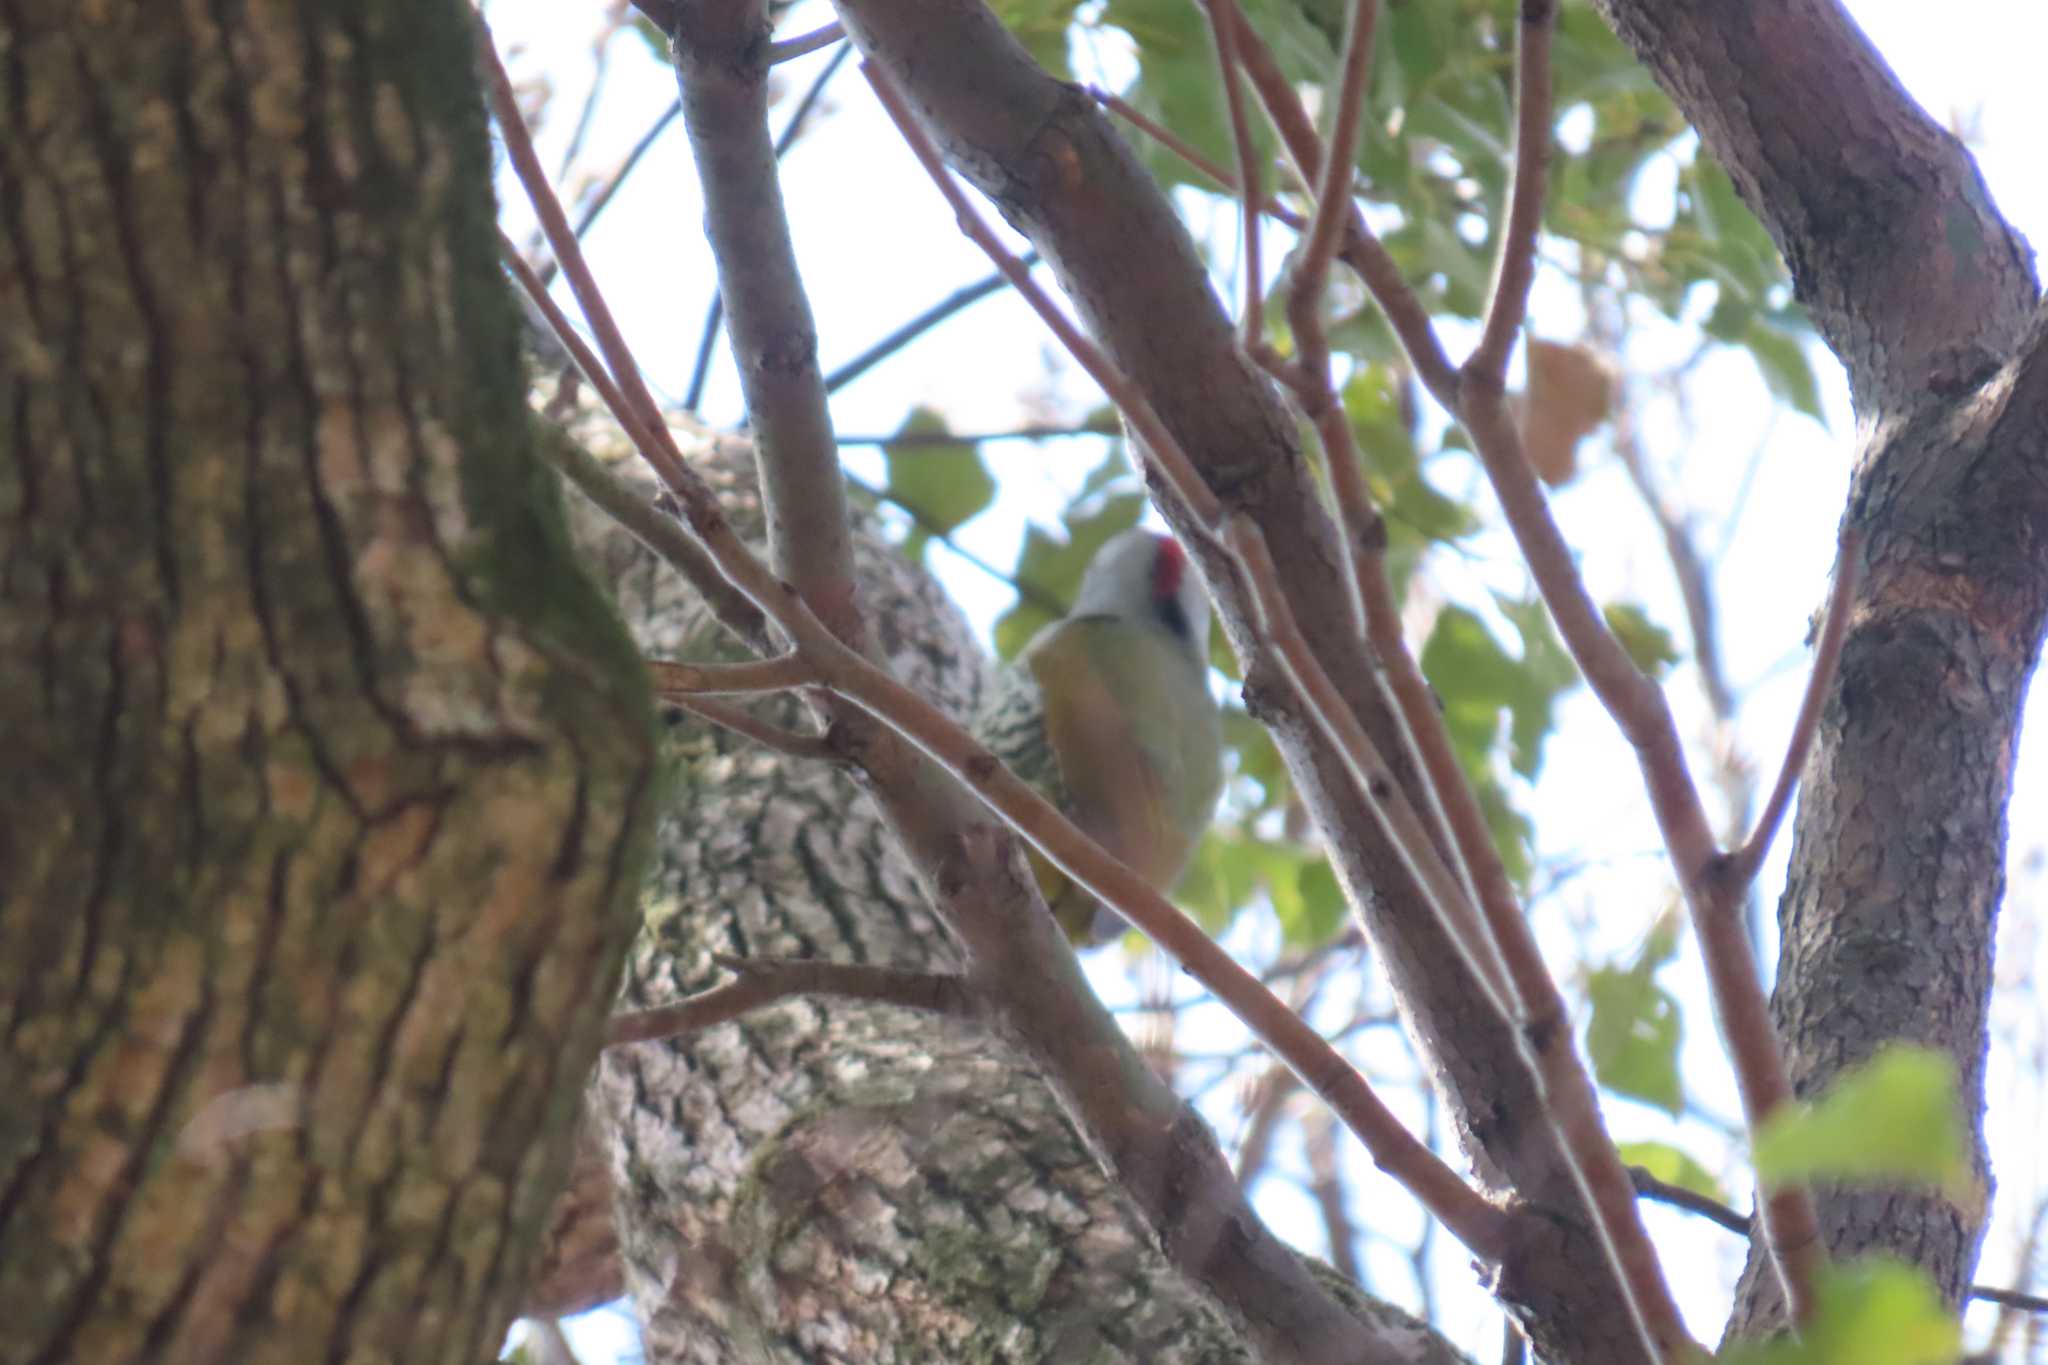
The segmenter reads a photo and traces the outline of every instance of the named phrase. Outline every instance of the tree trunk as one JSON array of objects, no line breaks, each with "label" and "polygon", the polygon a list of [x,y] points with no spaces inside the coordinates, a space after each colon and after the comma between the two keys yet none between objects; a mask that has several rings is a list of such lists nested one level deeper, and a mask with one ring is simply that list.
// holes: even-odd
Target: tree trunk
[{"label": "tree trunk", "polygon": [[574,1113],[628,941],[657,772],[644,677],[615,618],[570,559],[557,496],[531,457],[514,313],[500,275],[470,19],[463,4],[96,6],[11,0],[0,11],[0,724],[10,768],[0,807],[0,1293],[11,1360],[477,1362],[498,1349],[570,1151]]},{"label": "tree trunk", "polygon": [[[1832,1188],[1820,1202],[1824,1236],[1840,1256],[1884,1250],[1920,1266],[1955,1304],[1969,1284],[1991,1197],[1981,1138],[1994,928],[2004,885],[2007,805],[2023,704],[2048,620],[2048,488],[2039,471],[2048,442],[2048,322],[2026,242],[2001,218],[1964,146],[1917,107],[1834,0],[1702,7],[1659,0],[1600,0],[1610,20],[1679,104],[1784,252],[1801,302],[1848,371],[1862,438],[1844,524],[1863,535],[1865,561],[1836,682],[1804,783],[1788,880],[1779,911],[1782,945],[1774,1009],[1796,1090],[1809,1097],[1890,1041],[1925,1043],[1954,1058],[1976,1146],[1977,1193],[1961,1207],[1928,1190]],[[1729,1332],[1744,1336],[1783,1322],[1777,1279],[1753,1245]]]}]

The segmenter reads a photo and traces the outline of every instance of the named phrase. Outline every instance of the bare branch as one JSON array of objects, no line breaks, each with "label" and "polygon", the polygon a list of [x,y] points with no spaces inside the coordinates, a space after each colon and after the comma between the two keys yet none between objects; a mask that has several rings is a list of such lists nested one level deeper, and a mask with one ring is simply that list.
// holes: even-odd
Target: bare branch
[{"label": "bare branch", "polygon": [[[1358,272],[1386,316],[1425,387],[1449,408],[1456,400],[1456,372],[1435,333],[1426,309],[1354,205],[1349,211],[1343,257]],[[1305,184],[1318,182],[1324,159],[1320,139],[1294,87],[1267,46],[1248,25],[1240,33],[1243,64]]]},{"label": "bare branch", "polygon": [[[1010,277],[1000,270],[987,278],[954,291],[828,374],[823,382],[828,393],[836,392],[882,361],[966,307],[1008,286]],[[1019,261],[1027,270],[1035,266],[1039,259],[1036,252],[1027,252]],[[864,442],[842,436],[839,441],[843,445]]]},{"label": "bare branch", "polygon": [[863,61],[862,70],[900,132],[954,212],[963,233],[983,249],[1130,422],[1141,449],[1149,451],[1157,469],[1204,527],[1213,527],[1219,519],[1219,503],[1143,397],[1041,289],[970,204],[886,74],[875,63]]},{"label": "bare branch", "polygon": [[923,972],[869,965],[804,959],[747,958],[719,960],[719,964],[736,974],[734,980],[670,1005],[613,1016],[609,1026],[607,1046],[647,1042],[699,1031],[736,1019],[754,1010],[802,996],[828,996],[886,1004],[954,1017],[971,1017],[977,1012],[974,1000],[963,979],[955,974]]},{"label": "bare branch", "polygon": [[[673,62],[704,202],[703,229],[710,245],[756,453],[769,536],[769,562],[837,636],[857,643],[862,627],[855,604],[847,507],[817,354],[816,325],[799,275],[780,189],[779,150],[768,134],[767,69],[760,64],[756,24],[766,13],[764,0],[749,4],[680,7],[672,45]],[[815,91],[839,64],[835,59],[812,85]]]},{"label": "bare branch", "polygon": [[[715,291],[707,309],[683,403],[685,410],[695,411],[699,409],[708,376],[716,340],[722,327],[725,306],[723,293]],[[852,49],[842,46],[820,70],[799,100],[786,125],[774,144],[774,156],[779,160],[795,143],[827,85],[837,73]],[[680,98],[674,108],[681,112]]]},{"label": "bare branch", "polygon": [[1257,352],[1263,331],[1263,269],[1261,253],[1261,188],[1255,150],[1244,103],[1236,33],[1246,26],[1235,0],[1210,0],[1205,9],[1216,51],[1238,168],[1238,182],[1242,198],[1241,223],[1244,281],[1244,300],[1239,332],[1248,351]]},{"label": "bare branch", "polygon": [[[1740,890],[1724,887],[1716,873],[1721,856],[1690,773],[1665,696],[1635,665],[1592,602],[1523,451],[1501,389],[1486,376],[1468,369],[1461,377],[1458,414],[1470,432],[1500,504],[1554,622],[1580,670],[1633,749],[1701,945],[1717,1016],[1736,1073],[1751,1134],[1791,1096],[1784,1060],[1742,921]],[[1804,1185],[1779,1188],[1763,1204],[1767,1237],[1797,1319],[1804,1321],[1813,1306],[1813,1276],[1825,1254],[1810,1193]]]},{"label": "bare branch", "polygon": [[[1658,1360],[1680,1360],[1697,1348],[1686,1331],[1654,1248],[1636,1210],[1633,1191],[1606,1130],[1589,1077],[1570,1048],[1568,1018],[1524,928],[1517,985],[1543,988],[1536,1007],[1515,1010],[1518,1035],[1547,1103],[1548,1117],[1559,1129],[1572,1160],[1572,1172],[1596,1214],[1603,1245],[1629,1293],[1630,1305],[1648,1346]],[[1435,858],[1416,816],[1387,775],[1376,751],[1300,638],[1258,528],[1241,514],[1233,516],[1225,535],[1240,562],[1274,648],[1298,687],[1311,696],[1310,713],[1330,731],[1331,742],[1344,754],[1370,810],[1385,823],[1388,840],[1410,861],[1410,872],[1429,893],[1424,897],[1451,928],[1450,939],[1468,953],[1491,942],[1473,907]],[[1488,1003],[1505,1014],[1510,1007],[1496,997]],[[1475,963],[1468,967],[1476,979],[1487,980]],[[1326,695],[1337,704],[1315,704]]]},{"label": "bare branch", "polygon": [[1642,1166],[1630,1166],[1628,1171],[1635,1188],[1644,1197],[1696,1213],[1739,1235],[1750,1235],[1752,1219],[1713,1198],[1682,1186],[1661,1180]]},{"label": "bare branch", "polygon": [[1516,137],[1506,225],[1502,231],[1494,283],[1479,343],[1465,365],[1465,372],[1483,374],[1496,384],[1503,379],[1510,352],[1525,317],[1529,291],[1533,281],[1546,187],[1546,165],[1551,138],[1552,98],[1550,52],[1557,0],[1520,0],[1515,76]]},{"label": "bare branch", "polygon": [[759,719],[743,708],[700,695],[659,693],[662,700],[776,752],[792,758],[844,762],[846,757],[837,751],[827,735],[806,735]]},{"label": "bare branch", "polygon": [[1322,172],[1316,183],[1315,206],[1306,241],[1294,267],[1295,282],[1290,296],[1289,317],[1296,332],[1300,368],[1326,387],[1329,357],[1320,315],[1325,284],[1344,229],[1357,214],[1350,190],[1371,61],[1378,0],[1352,0],[1340,59],[1338,96],[1329,147],[1323,152]]},{"label": "bare branch", "polygon": [[[645,434],[658,445],[668,437],[658,407],[640,375],[631,352],[586,263],[579,244],[552,189],[520,115],[508,75],[497,53],[487,24],[479,13],[475,17],[485,88],[510,161],[528,196],[556,257],[597,340],[611,379],[624,402],[650,430]],[[597,377],[587,374],[595,386]]]},{"label": "bare branch", "polygon": [[1722,875],[1745,890],[1755,877],[1796,788],[1818,727],[1826,695],[1835,675],[1851,611],[1852,599],[1861,569],[1861,535],[1852,530],[1845,533],[1839,546],[1833,588],[1799,711],[1793,727],[1779,776],[1753,831],[1741,847],[1727,856]]},{"label": "bare branch", "polygon": [[818,673],[797,653],[788,653],[764,659],[738,663],[697,663],[649,660],[647,664],[655,689],[671,699],[708,695],[768,692],[817,683]]},{"label": "bare branch", "polygon": [[794,38],[774,42],[769,47],[764,59],[766,65],[776,65],[807,55],[845,38],[843,26],[835,20]]},{"label": "bare branch", "polygon": [[[1118,96],[1098,86],[1087,86],[1087,93],[1099,103],[1173,152],[1220,187],[1232,193],[1240,193],[1240,180],[1197,150],[1183,139]],[[1298,230],[1306,228],[1306,220],[1285,206],[1270,200],[1263,200],[1261,206],[1264,214]]]}]

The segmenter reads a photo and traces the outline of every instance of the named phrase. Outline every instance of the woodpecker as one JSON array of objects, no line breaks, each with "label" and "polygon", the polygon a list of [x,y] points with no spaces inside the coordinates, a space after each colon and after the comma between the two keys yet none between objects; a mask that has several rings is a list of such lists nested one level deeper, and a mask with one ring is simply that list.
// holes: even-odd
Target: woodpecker
[{"label": "woodpecker", "polygon": [[[1135,528],[1107,540],[1089,565],[1070,614],[1041,631],[991,689],[973,726],[979,739],[1103,846],[1161,891],[1171,890],[1212,817],[1221,787],[1221,721],[1207,684],[1208,602],[1180,544],[1167,536]],[[1126,923],[1032,850],[1032,870],[1062,929],[1077,947],[1101,946],[1121,934]]]}]

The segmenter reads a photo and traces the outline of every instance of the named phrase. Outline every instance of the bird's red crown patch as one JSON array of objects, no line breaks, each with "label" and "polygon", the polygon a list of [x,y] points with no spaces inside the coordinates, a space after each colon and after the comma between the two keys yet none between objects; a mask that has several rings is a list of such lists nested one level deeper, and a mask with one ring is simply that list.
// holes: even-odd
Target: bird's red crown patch
[{"label": "bird's red crown patch", "polygon": [[1175,539],[1164,536],[1157,536],[1157,550],[1152,567],[1152,590],[1156,600],[1168,600],[1176,597],[1180,590],[1187,568],[1185,552]]}]

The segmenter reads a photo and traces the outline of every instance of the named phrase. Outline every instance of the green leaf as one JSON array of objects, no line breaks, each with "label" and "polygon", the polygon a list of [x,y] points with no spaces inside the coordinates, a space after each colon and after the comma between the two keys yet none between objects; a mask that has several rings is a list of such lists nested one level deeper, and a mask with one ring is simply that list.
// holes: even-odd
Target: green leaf
[{"label": "green leaf", "polygon": [[1298,915],[1292,921],[1282,918],[1284,942],[1290,947],[1315,947],[1327,942],[1339,932],[1348,917],[1348,906],[1327,857],[1313,854],[1298,873]]},{"label": "green leaf", "polygon": [[1678,1062],[1683,1035],[1682,1011],[1675,997],[1655,983],[1655,972],[1674,954],[1676,938],[1675,917],[1667,913],[1653,930],[1635,962],[1626,967],[1603,966],[1591,972],[1587,988],[1592,1010],[1585,1041],[1598,1081],[1612,1091],[1644,1101],[1677,1116],[1683,1109],[1683,1089]]},{"label": "green leaf", "polygon": [[[919,444],[892,443],[884,447],[887,469],[886,496],[911,515],[915,526],[906,545],[906,553],[920,558],[931,536],[946,536],[992,503],[997,487],[973,443]],[[943,417],[930,409],[918,408],[910,414],[898,435],[939,436],[949,430]]]},{"label": "green leaf", "polygon": [[1757,1135],[1754,1158],[1759,1176],[1766,1184],[1779,1185],[1821,1178],[1933,1185],[1960,1203],[1970,1198],[1969,1147],[1953,1060],[1936,1049],[1895,1043],[1882,1049],[1869,1061],[1842,1074],[1816,1103],[1789,1107],[1772,1117]]},{"label": "green leaf", "polygon": [[1651,620],[1640,606],[1626,602],[1606,605],[1602,610],[1607,624],[1634,664],[1651,678],[1661,678],[1681,657],[1669,632]]},{"label": "green leaf", "polygon": [[1643,1141],[1618,1144],[1618,1151],[1625,1165],[1642,1168],[1659,1181],[1726,1204],[1728,1199],[1711,1173],[1693,1157],[1678,1147],[1663,1142]]},{"label": "green leaf", "polygon": [[1927,1276],[1917,1268],[1889,1258],[1872,1257],[1823,1267],[1816,1284],[1817,1309],[1800,1339],[1778,1338],[1766,1342],[1738,1344],[1719,1358],[1727,1365],[1951,1365],[1961,1353],[1961,1326]]},{"label": "green leaf", "polygon": [[1511,702],[1511,766],[1523,777],[1533,780],[1541,770],[1543,741],[1554,727],[1553,710],[1556,699],[1579,683],[1578,671],[1554,631],[1546,608],[1537,599],[1515,600],[1496,594],[1497,606],[1521,634],[1523,650],[1519,665],[1520,683]]},{"label": "green leaf", "polygon": [[1699,245],[1718,268],[1723,278],[1737,285],[1748,299],[1759,302],[1768,289],[1785,279],[1776,247],[1766,230],[1740,198],[1729,175],[1708,155],[1697,155],[1681,178],[1691,224],[1699,234]]},{"label": "green leaf", "polygon": [[1321,852],[1288,842],[1262,839],[1235,831],[1211,830],[1205,835],[1175,897],[1211,933],[1221,933],[1236,915],[1262,893],[1272,905],[1288,946],[1307,947],[1326,942],[1342,924],[1347,910],[1333,873]]},{"label": "green leaf", "polygon": [[1519,883],[1525,883],[1532,867],[1533,824],[1512,802],[1493,765],[1493,754],[1505,738],[1512,769],[1530,779],[1540,770],[1543,741],[1552,729],[1555,700],[1578,680],[1576,672],[1551,630],[1541,604],[1499,599],[1501,610],[1523,635],[1522,658],[1510,656],[1474,612],[1454,605],[1440,612],[1419,664],[1438,695],[1453,748],[1472,783],[1508,872]]},{"label": "green leaf", "polygon": [[658,63],[665,67],[672,62],[673,58],[668,37],[657,25],[637,11],[628,16],[628,26],[646,45]]},{"label": "green leaf", "polygon": [[1261,811],[1277,809],[1286,801],[1292,790],[1292,784],[1284,763],[1266,728],[1243,710],[1234,706],[1226,706],[1223,711],[1223,733],[1226,750],[1235,756],[1235,776],[1248,779],[1258,785],[1261,795],[1257,809]]},{"label": "green leaf", "polygon": [[1004,24],[1043,68],[1063,81],[1073,79],[1069,58],[1069,34],[1080,0],[992,0],[991,7]]},{"label": "green leaf", "polygon": [[1824,421],[1818,391],[1818,384],[1802,337],[1759,315],[1752,318],[1741,338],[1741,344],[1750,352],[1773,395],[1816,421]]},{"label": "green leaf", "polygon": [[[1209,32],[1199,10],[1181,0],[1108,0],[1100,21],[1123,30],[1136,44],[1139,76],[1122,94],[1137,109],[1162,123],[1216,164],[1234,167],[1236,159]],[[1314,34],[1304,22],[1286,23],[1285,7],[1268,2],[1245,7],[1246,14],[1296,80],[1325,79],[1336,49],[1320,39],[1324,54],[1314,70],[1298,56],[1299,39]],[[1147,167],[1167,186],[1187,184],[1211,193],[1218,192],[1214,182],[1157,141],[1126,126],[1125,134]],[[1267,120],[1255,117],[1250,126],[1261,163],[1271,165],[1279,149]]]}]

